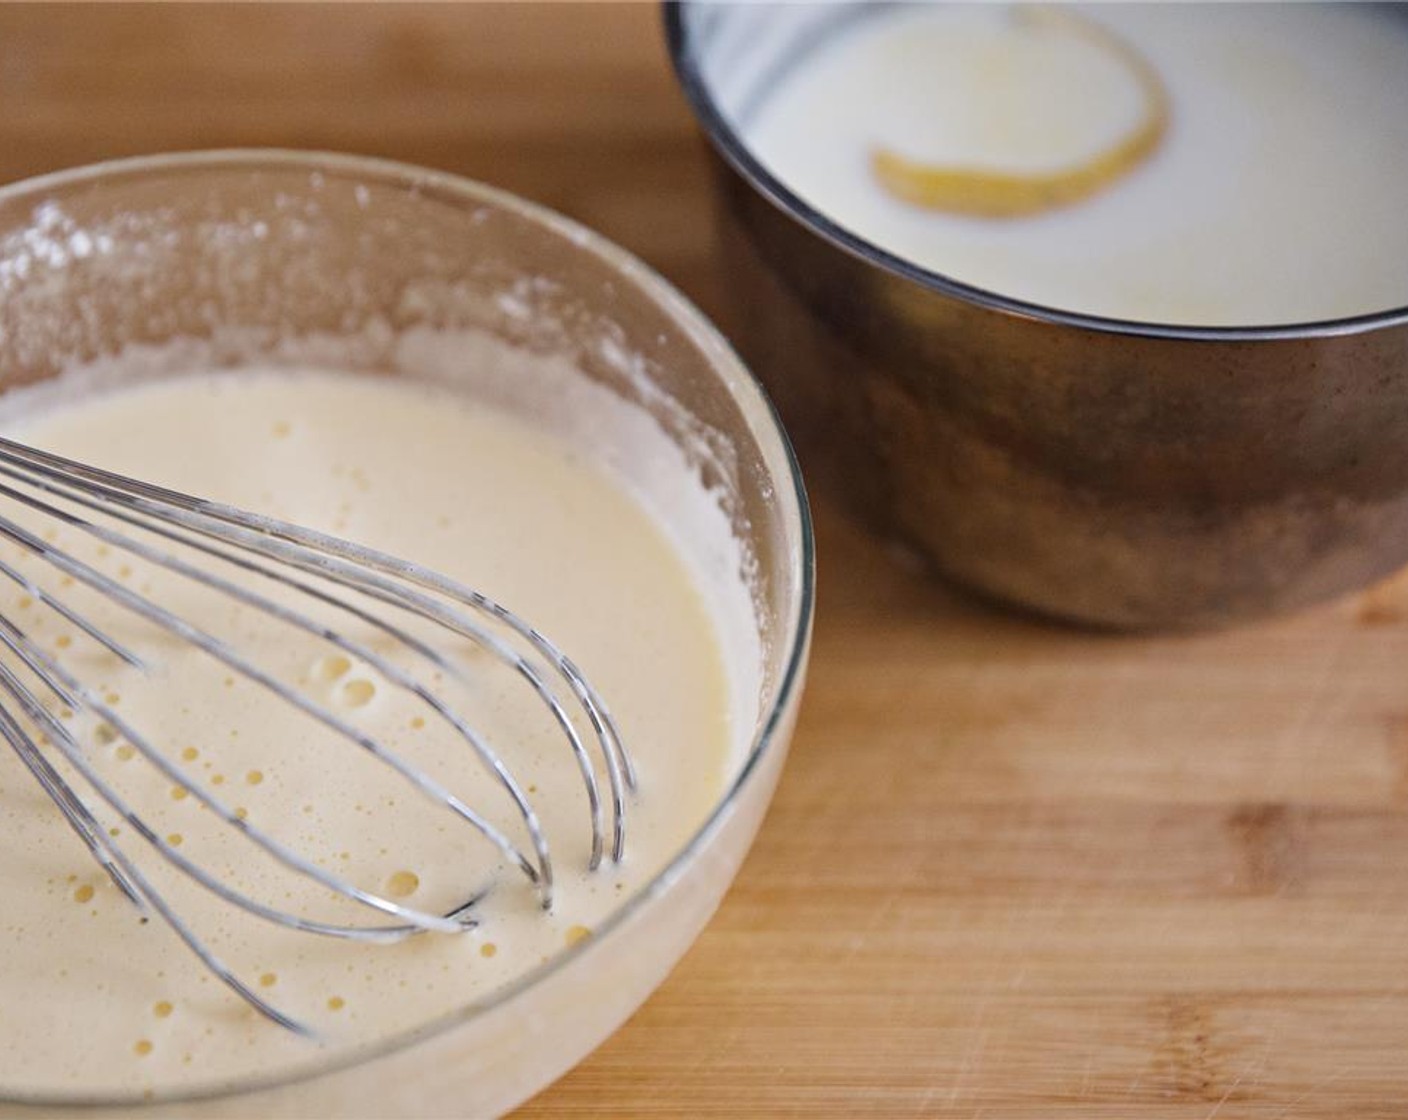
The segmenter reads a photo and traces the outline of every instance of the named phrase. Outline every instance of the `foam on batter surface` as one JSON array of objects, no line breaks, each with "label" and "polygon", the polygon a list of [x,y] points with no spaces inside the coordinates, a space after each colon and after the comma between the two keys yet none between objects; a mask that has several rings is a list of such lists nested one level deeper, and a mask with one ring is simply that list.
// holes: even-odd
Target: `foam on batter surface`
[{"label": "foam on batter surface", "polygon": [[[335,1051],[415,1028],[480,998],[586,936],[677,853],[715,804],[751,727],[741,726],[717,614],[697,570],[633,486],[569,442],[447,386],[305,368],[190,374],[73,397],[51,394],[3,416],[5,435],[124,473],[274,515],[408,557],[495,596],[553,637],[608,700],[641,772],[624,864],[587,873],[590,825],[579,776],[558,729],[531,689],[464,643],[451,649],[470,668],[462,685],[418,667],[430,686],[453,695],[530,791],[550,837],[557,875],[555,908],[543,914],[534,887],[476,833],[363,754],[254,685],[0,541],[0,554],[157,663],[147,674],[128,668],[19,587],[0,587],[0,607],[237,813],[357,884],[426,909],[449,908],[484,889],[477,930],[460,936],[428,934],[393,946],[367,946],[290,932],[241,913],[165,868],[109,809],[98,814],[242,979],[322,1033],[313,1043],[269,1025],[218,983],[157,919],[144,922],[95,864],[9,750],[0,751],[0,892],[7,904],[0,930],[0,1095],[170,1091],[302,1068]],[[517,816],[459,739],[368,666],[70,528],[49,528],[52,543],[205,628],[395,748],[512,832]],[[172,845],[254,896],[327,920],[365,920],[365,914],[289,876],[156,771],[113,729],[80,713],[70,718],[95,764]],[[343,629],[393,659],[403,657],[383,635],[344,618]]]}]

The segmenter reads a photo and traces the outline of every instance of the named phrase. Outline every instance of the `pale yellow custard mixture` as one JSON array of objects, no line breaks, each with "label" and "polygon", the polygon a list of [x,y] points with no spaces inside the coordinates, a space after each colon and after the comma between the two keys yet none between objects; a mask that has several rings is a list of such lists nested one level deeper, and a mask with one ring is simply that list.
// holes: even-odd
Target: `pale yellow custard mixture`
[{"label": "pale yellow custard mixture", "polygon": [[[308,368],[199,372],[75,393],[35,389],[0,411],[3,434],[88,462],[350,538],[426,565],[492,595],[528,619],[571,655],[610,705],[639,770],[640,791],[629,799],[626,861],[587,872],[590,826],[581,779],[560,731],[524,682],[453,636],[439,636],[468,668],[461,684],[418,664],[416,672],[459,704],[531,794],[551,844],[557,881],[554,908],[544,914],[533,884],[474,831],[348,743],[331,738],[286,704],[0,541],[0,555],[153,661],[145,673],[126,667],[14,584],[0,588],[0,608],[235,812],[356,884],[413,906],[446,911],[483,890],[476,930],[459,936],[428,933],[394,945],[369,946],[288,931],[246,915],[170,871],[119,817],[92,797],[101,819],[211,946],[254,990],[317,1031],[310,1041],[267,1023],[210,975],[156,917],[145,921],[104,875],[9,750],[0,743],[0,998],[0,1097],[164,1093],[286,1073],[426,1024],[488,994],[586,937],[674,856],[709,815],[747,738],[723,649],[727,623],[691,548],[636,483],[674,472],[679,493],[703,488],[649,419],[599,389],[573,422],[610,450],[604,456],[450,386]],[[51,542],[204,628],[413,760],[526,845],[515,813],[457,736],[363,664],[93,539],[0,504],[0,515],[44,527]],[[161,774],[107,725],[63,711],[99,768],[173,846],[260,900],[327,920],[388,921],[293,879]],[[392,657],[387,639],[346,617],[338,625]],[[723,520],[711,528],[721,554],[729,545]]]}]

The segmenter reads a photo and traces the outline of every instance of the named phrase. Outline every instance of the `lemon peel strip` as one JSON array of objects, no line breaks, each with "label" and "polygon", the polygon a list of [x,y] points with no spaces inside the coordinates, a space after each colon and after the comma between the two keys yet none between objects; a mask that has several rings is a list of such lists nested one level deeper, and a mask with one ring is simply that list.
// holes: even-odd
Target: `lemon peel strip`
[{"label": "lemon peel strip", "polygon": [[1123,137],[1085,162],[1052,172],[1024,174],[977,167],[935,165],[909,159],[881,146],[871,156],[871,170],[885,190],[899,199],[929,209],[987,218],[1009,218],[1027,216],[1073,204],[1105,189],[1136,168],[1158,148],[1169,128],[1170,97],[1159,73],[1134,47],[1101,25],[1066,12],[1022,7],[1013,9],[1016,19],[1027,22],[1039,19],[1060,20],[1085,39],[1121,59],[1139,84],[1145,110],[1139,122]]}]

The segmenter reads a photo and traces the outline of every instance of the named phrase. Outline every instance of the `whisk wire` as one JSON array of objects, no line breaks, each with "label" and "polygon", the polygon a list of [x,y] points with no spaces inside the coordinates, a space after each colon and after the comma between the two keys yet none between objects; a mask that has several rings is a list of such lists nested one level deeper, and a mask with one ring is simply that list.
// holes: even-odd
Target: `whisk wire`
[{"label": "whisk wire", "polygon": [[[316,1037],[310,1027],[277,1009],[248,987],[206,944],[181,917],[112,838],[101,840],[99,850],[90,849],[141,913],[151,907],[208,969],[249,1005],[276,1024],[305,1037]],[[94,773],[66,728],[53,718],[9,669],[0,664],[0,688],[12,696],[33,720],[50,729],[51,740],[92,787],[148,841],[164,846],[136,814],[125,808],[120,798]],[[38,746],[16,721],[7,707],[0,703],[0,733],[23,758],[40,755]],[[0,619],[0,642],[23,659],[21,649],[14,641],[12,626]],[[58,777],[59,792],[55,796],[56,803],[77,795],[68,784]]]},{"label": "whisk wire", "polygon": [[378,741],[360,732],[330,711],[289,687],[218,639],[52,545],[41,541],[0,516],[0,536],[16,539],[67,574],[104,593],[141,616],[189,642],[299,708],[325,726],[357,744],[404,777],[430,798],[448,807],[469,822],[524,871],[531,881],[538,882],[549,859],[545,840],[535,814],[511,775],[478,735],[411,678],[369,648],[264,597],[180,560],[0,484],[0,496],[9,497],[138,557],[182,575],[326,641],[372,665],[391,681],[417,694],[454,725],[509,792],[526,823],[540,856],[540,868],[535,868],[502,832],[424,773]]},{"label": "whisk wire", "polygon": [[[603,855],[602,826],[595,772],[577,730],[558,697],[526,659],[463,612],[385,577],[392,574],[490,616],[527,641],[565,680],[589,719],[604,759],[612,792],[613,826],[612,859],[619,861],[625,849],[625,789],[634,787],[634,772],[605,704],[583,675],[547,637],[502,605],[479,592],[422,567],[375,550],[271,518],[183,494],[58,457],[0,438],[0,473],[64,497],[82,481],[92,493],[134,512],[176,522],[191,531],[242,547],[435,622],[483,648],[520,675],[546,705],[569,744],[586,787],[592,814],[593,839],[590,867],[597,868]],[[550,905],[550,879],[545,884],[544,905]]]},{"label": "whisk wire", "polygon": [[140,891],[123,873],[112,856],[110,842],[104,837],[102,828],[73,789],[46,758],[31,738],[26,734],[4,705],[0,702],[0,732],[44,791],[58,807],[71,827],[83,842],[99,865],[128,899],[141,910],[145,908]]},{"label": "whisk wire", "polygon": [[[63,478],[65,472],[106,489],[110,499],[140,509],[144,500],[153,503],[164,517],[180,510],[297,545],[324,563],[331,557],[353,561],[356,567],[340,569],[342,575],[363,580],[373,571],[393,576],[438,593],[491,616],[529,643],[568,683],[590,717],[607,753],[614,754],[628,788],[634,788],[635,771],[610,711],[588,680],[551,640],[504,605],[482,593],[421,565],[298,525],[126,477],[0,438],[0,461]],[[482,632],[469,623],[468,637],[478,641]],[[454,621],[441,619],[454,629]]]},{"label": "whisk wire", "polygon": [[[348,591],[437,626],[476,645],[527,683],[565,737],[585,789],[591,828],[590,868],[598,867],[604,855],[606,825],[596,766],[562,700],[534,663],[473,616],[479,615],[516,637],[566,685],[592,729],[609,789],[612,860],[623,858],[627,792],[636,789],[636,773],[611,713],[581,671],[540,631],[490,597],[415,564],[322,533],[108,472],[0,437],[0,496],[321,640],[370,666],[392,685],[415,697],[455,731],[512,801],[532,845],[532,861],[502,830],[420,768],[213,635],[7,517],[0,517],[0,535],[48,566],[213,658],[398,773],[401,778],[475,828],[538,888],[544,908],[551,906],[553,874],[548,841],[533,806],[503,759],[460,713],[408,671],[364,643],[320,621],[170,552],[38,497],[30,489],[270,581],[368,625],[436,668],[463,677],[456,665],[404,627],[327,588]],[[171,867],[242,911],[301,932],[372,942],[395,941],[425,931],[458,932],[475,925],[470,913],[482,890],[447,914],[428,913],[384,898],[328,872],[253,824],[209,792],[13,623],[0,613],[0,642],[61,705],[99,718],[174,784],[282,865],[335,894],[401,920],[399,925],[347,925],[313,919],[268,905],[225,883],[165,841],[101,774],[72,733],[9,666],[0,664],[0,689],[41,732],[37,743],[5,701],[0,700],[0,733],[120,891],[143,910],[150,906],[218,979],[266,1018],[300,1034],[312,1032],[258,995],[212,952],[94,815],[82,796],[45,756],[39,744],[52,744],[88,787]],[[128,665],[145,669],[145,659],[16,568],[0,560],[0,574]]]},{"label": "whisk wire", "polygon": [[367,940],[397,940],[419,929],[459,933],[465,922],[408,907],[357,887],[313,863],[239,816],[173,763],[115,711],[41,651],[34,647],[14,625],[0,616],[0,641],[62,702],[74,709],[86,708],[109,723],[169,779],[280,862],[331,891],[407,921],[411,926],[383,927],[347,927],[311,921],[265,906],[215,879],[159,837],[94,769],[67,727],[53,716],[7,667],[0,665],[0,687],[11,695],[107,803],[157,849],[164,858],[210,890],[246,910],[291,928],[343,938]]}]

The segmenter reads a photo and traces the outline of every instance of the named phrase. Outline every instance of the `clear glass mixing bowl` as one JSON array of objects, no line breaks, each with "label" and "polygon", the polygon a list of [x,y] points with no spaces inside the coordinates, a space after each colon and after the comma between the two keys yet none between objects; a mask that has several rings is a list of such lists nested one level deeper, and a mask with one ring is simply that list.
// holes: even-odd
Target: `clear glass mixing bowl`
[{"label": "clear glass mixing bowl", "polygon": [[0,1118],[99,1106],[106,1112],[193,1115],[483,1116],[507,1111],[562,1074],[621,1024],[663,979],[707,922],[739,867],[771,797],[793,729],[806,664],[813,605],[813,547],[805,495],[789,445],[765,396],[727,344],[684,298],[640,262],[582,227],[512,196],[448,175],[391,163],[323,154],[255,151],[162,156],[100,165],[22,182],[0,192],[0,392],[142,345],[179,363],[185,350],[221,364],[299,362],[326,352],[361,370],[398,374],[396,339],[414,328],[472,328],[491,332],[519,346],[570,357],[581,371],[650,414],[683,447],[697,447],[701,434],[722,454],[702,463],[748,556],[762,664],[751,746],[709,818],[667,868],[584,941],[485,998],[414,1032],[269,1075],[156,1100],[75,1095],[18,1101],[0,1076]]}]

